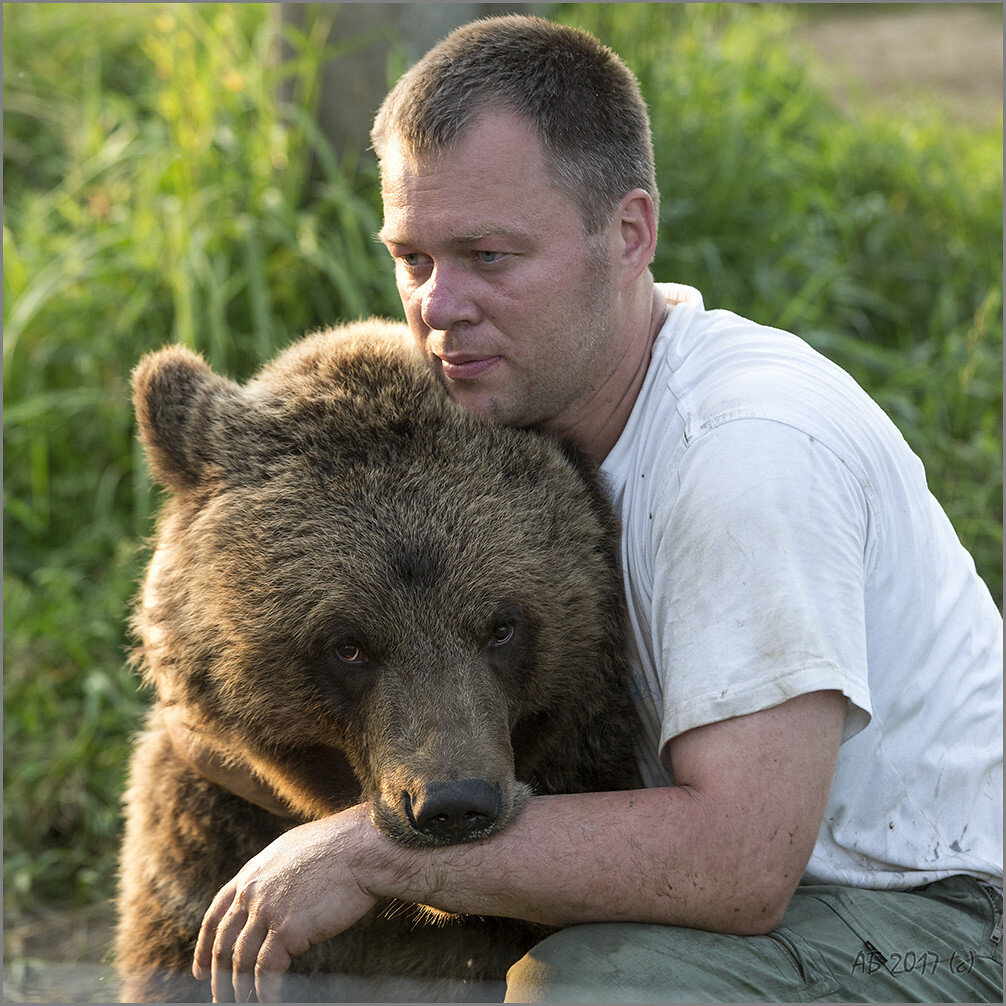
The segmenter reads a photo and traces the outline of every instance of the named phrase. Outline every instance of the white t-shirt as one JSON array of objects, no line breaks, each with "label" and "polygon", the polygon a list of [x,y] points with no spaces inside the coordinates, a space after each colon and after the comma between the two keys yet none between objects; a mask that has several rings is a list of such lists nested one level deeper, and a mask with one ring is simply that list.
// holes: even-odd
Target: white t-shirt
[{"label": "white t-shirt", "polygon": [[837,688],[849,699],[843,738],[824,820],[803,881],[902,890],[961,872],[1002,884],[1002,617],[940,506],[927,488],[923,466],[884,412],[846,374],[793,335],[755,324],[724,310],[706,311],[698,291],[675,285],[657,285],[672,306],[654,346],[648,373],[624,432],[601,467],[623,525],[621,556],[634,654],[635,698],[644,725],[639,760],[648,786],[673,783],[666,742],[691,728],[771,707],[799,694]]}]

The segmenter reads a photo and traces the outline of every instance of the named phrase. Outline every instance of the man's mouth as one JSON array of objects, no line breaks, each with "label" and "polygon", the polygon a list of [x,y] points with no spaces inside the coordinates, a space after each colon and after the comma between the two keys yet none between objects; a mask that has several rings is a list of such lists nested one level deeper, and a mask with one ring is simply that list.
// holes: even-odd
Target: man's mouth
[{"label": "man's mouth", "polygon": [[444,376],[451,380],[471,380],[482,376],[497,365],[502,360],[502,356],[486,356],[482,357],[463,354],[451,354],[453,355],[439,357],[441,363]]}]

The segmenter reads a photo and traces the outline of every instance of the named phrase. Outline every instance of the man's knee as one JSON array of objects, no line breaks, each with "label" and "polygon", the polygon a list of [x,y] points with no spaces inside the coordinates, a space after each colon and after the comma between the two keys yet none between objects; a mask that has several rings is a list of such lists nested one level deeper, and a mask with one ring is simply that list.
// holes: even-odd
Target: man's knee
[{"label": "man's knee", "polygon": [[506,1002],[701,1002],[748,1001],[753,987],[735,979],[747,969],[732,969],[726,960],[752,951],[756,948],[742,938],[677,927],[629,923],[608,923],[571,926],[543,940],[508,971]]},{"label": "man's knee", "polygon": [[538,944],[511,968],[507,976],[507,1002],[597,1002],[610,1001],[612,992],[617,989],[619,999],[625,1001],[632,969],[631,956],[623,930],[639,930],[639,926],[630,924],[607,923],[572,926],[559,931]]},{"label": "man's knee", "polygon": [[874,891],[822,885],[799,888],[780,926],[765,936],[735,936],[677,927],[629,923],[579,925],[562,930],[531,949],[508,973],[507,1002],[768,1002],[855,1001],[997,1002],[1002,1000],[1001,899],[967,877],[955,877],[909,892]]}]

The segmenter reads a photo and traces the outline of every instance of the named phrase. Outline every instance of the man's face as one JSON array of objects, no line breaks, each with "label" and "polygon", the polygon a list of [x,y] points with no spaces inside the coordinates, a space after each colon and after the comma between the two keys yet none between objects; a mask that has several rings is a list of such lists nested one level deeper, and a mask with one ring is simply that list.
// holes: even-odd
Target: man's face
[{"label": "man's face", "polygon": [[416,164],[394,141],[383,157],[384,225],[380,236],[395,259],[397,283],[411,330],[418,344],[455,399],[471,414],[509,425],[538,425],[559,430],[611,370],[616,346],[608,230],[588,237],[576,204],[550,182],[539,140],[511,113],[495,112],[483,116],[454,148],[429,163]]}]

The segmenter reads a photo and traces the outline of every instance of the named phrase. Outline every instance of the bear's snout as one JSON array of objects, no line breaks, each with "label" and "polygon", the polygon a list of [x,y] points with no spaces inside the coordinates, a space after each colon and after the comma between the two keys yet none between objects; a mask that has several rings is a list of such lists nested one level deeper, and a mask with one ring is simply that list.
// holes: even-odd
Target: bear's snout
[{"label": "bear's snout", "polygon": [[402,795],[403,810],[411,825],[418,831],[444,841],[461,842],[492,827],[499,818],[502,807],[502,796],[499,782],[494,785],[482,779],[471,778],[453,781],[431,781],[418,784],[411,791],[407,790]]}]

